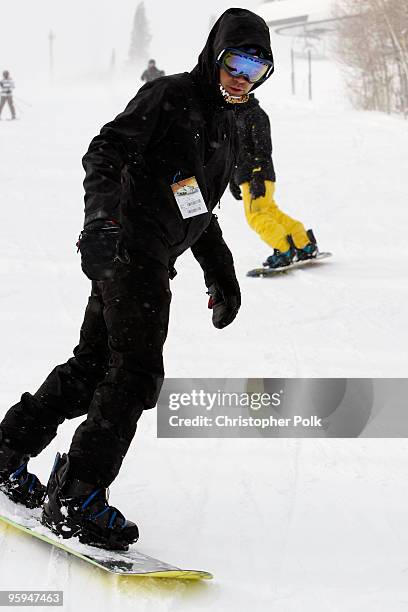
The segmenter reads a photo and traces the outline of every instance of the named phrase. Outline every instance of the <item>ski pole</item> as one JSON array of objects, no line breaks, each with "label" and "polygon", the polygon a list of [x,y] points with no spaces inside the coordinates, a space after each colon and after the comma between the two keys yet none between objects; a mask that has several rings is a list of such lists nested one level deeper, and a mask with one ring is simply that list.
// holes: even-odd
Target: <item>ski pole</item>
[{"label": "ski pole", "polygon": [[22,111],[20,106],[15,101],[15,106],[19,114],[21,115],[25,114]]},{"label": "ski pole", "polygon": [[17,100],[22,103],[26,105],[27,106],[32,107],[33,105],[18,97],[14,96],[14,99]]}]

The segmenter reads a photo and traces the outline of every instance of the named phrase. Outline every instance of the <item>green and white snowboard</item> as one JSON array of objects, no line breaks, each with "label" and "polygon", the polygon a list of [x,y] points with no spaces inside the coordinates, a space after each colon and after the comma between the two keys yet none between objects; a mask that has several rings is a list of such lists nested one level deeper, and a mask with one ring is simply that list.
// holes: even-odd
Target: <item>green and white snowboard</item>
[{"label": "green and white snowboard", "polygon": [[198,570],[181,569],[139,552],[132,545],[127,552],[119,551],[110,551],[82,544],[75,538],[67,540],[58,537],[40,523],[41,510],[29,511],[24,508],[24,513],[11,514],[0,507],[0,523],[10,526],[51,545],[55,546],[84,561],[106,571],[117,575],[162,578],[190,579],[194,580],[209,579],[213,577],[209,572]]}]

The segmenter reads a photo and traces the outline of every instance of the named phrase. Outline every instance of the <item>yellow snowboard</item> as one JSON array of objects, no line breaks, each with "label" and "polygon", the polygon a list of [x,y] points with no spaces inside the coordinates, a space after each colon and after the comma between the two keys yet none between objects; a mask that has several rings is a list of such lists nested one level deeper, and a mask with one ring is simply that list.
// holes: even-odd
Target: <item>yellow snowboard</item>
[{"label": "yellow snowboard", "polygon": [[[130,551],[111,551],[82,544],[76,539],[71,542],[58,537],[41,524],[36,516],[24,517],[19,516],[11,518],[0,514],[0,522],[7,524],[27,534],[59,548],[105,571],[119,575],[128,576],[136,576],[162,578],[191,579],[191,580],[212,579],[212,575],[206,571],[182,569],[168,564],[139,552],[130,547]],[[22,522],[16,522],[16,518]]]}]

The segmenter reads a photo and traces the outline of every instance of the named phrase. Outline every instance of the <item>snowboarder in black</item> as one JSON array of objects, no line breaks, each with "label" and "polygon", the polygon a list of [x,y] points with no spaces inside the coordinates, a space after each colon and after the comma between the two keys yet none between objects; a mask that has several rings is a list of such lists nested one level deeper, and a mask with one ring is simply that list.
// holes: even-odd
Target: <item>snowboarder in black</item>
[{"label": "snowboarder in black", "polygon": [[300,221],[289,216],[277,206],[274,197],[276,178],[272,155],[272,143],[270,122],[267,114],[261,107],[255,96],[251,94],[247,104],[237,108],[236,119],[239,144],[239,153],[237,163],[230,184],[230,190],[237,200],[243,200],[246,218],[250,226],[274,251],[262,265],[272,268],[286,267],[295,261],[313,259],[318,253],[317,245],[312,230],[306,230]]},{"label": "snowboarder in black", "polygon": [[[9,410],[0,425],[0,487],[13,499],[29,505],[40,505],[45,491],[36,476],[27,472],[27,460],[49,445],[62,421],[87,414],[75,433],[68,453],[57,457],[49,480],[43,510],[43,522],[64,538],[78,535],[81,541],[108,548],[124,548],[138,539],[138,528],[107,502],[106,490],[117,475],[143,410],[155,407],[164,377],[162,350],[166,338],[171,294],[168,280],[175,275],[174,265],[177,257],[190,248],[203,269],[212,309],[212,322],[217,329],[229,325],[239,312],[241,297],[230,250],[224,242],[214,209],[228,185],[236,154],[235,103],[247,103],[249,89],[259,86],[274,71],[268,27],[260,17],[244,9],[229,9],[216,21],[194,70],[153,81],[144,85],[122,113],[104,127],[92,141],[84,157],[85,179],[85,222],[78,244],[84,273],[92,280],[92,290],[74,357],[55,368],[35,394],[23,393],[21,401]],[[251,44],[263,49],[264,60],[245,52],[244,47]]]},{"label": "snowboarder in black", "polygon": [[0,119],[4,107],[7,102],[10,109],[12,120],[16,119],[16,113],[13,98],[13,92],[15,85],[13,80],[10,76],[9,71],[5,70],[3,73],[3,77],[0,81]]},{"label": "snowboarder in black", "polygon": [[165,72],[163,70],[159,70],[156,66],[156,63],[154,59],[150,59],[152,60],[149,60],[147,69],[142,73],[141,80],[147,83],[152,81],[160,77],[165,76]]}]

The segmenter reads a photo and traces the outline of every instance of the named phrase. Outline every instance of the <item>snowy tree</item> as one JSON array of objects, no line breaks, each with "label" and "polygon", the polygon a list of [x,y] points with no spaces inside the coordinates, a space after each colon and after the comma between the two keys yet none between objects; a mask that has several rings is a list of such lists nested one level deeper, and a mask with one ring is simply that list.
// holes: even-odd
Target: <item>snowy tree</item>
[{"label": "snowy tree", "polygon": [[151,35],[149,30],[149,26],[146,14],[144,2],[140,2],[137,6],[134,18],[128,58],[128,64],[132,66],[139,66],[147,61],[149,46],[151,39]]},{"label": "snowy tree", "polygon": [[359,108],[401,113],[408,117],[408,44],[407,40],[408,24],[408,4],[399,0],[337,0],[336,17],[340,17],[337,28],[336,53],[338,58],[344,66],[349,91],[354,105]]}]

